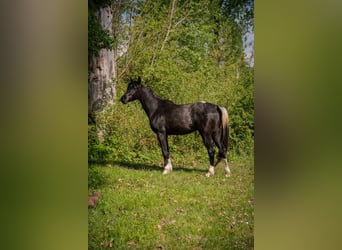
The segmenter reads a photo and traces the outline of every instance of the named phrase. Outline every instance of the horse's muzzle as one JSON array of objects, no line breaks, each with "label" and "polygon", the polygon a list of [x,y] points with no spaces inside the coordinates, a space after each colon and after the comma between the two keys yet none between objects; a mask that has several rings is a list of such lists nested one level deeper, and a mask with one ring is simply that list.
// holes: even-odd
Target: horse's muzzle
[{"label": "horse's muzzle", "polygon": [[120,100],[121,100],[122,103],[125,104],[129,101],[127,101],[127,96],[125,95],[123,95]]}]

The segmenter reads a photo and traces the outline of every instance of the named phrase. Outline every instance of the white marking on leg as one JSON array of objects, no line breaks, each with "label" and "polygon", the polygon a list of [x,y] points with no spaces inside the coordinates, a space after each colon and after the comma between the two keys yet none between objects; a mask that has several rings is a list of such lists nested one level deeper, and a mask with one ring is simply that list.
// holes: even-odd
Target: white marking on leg
[{"label": "white marking on leg", "polygon": [[167,163],[165,167],[164,168],[163,175],[170,173],[172,171],[172,167],[171,160],[169,159],[167,159]]},{"label": "white marking on leg", "polygon": [[227,159],[224,159],[225,166],[226,176],[227,177],[229,177],[231,173],[228,163]]},{"label": "white marking on leg", "polygon": [[209,169],[208,173],[206,175],[207,177],[211,177],[209,176],[214,175],[215,169],[214,171],[214,166],[210,166]]}]

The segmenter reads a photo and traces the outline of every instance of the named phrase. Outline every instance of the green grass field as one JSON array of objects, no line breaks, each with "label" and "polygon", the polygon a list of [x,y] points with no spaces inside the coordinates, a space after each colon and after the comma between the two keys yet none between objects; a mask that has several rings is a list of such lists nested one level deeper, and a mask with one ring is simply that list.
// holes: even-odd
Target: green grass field
[{"label": "green grass field", "polygon": [[100,192],[101,196],[95,208],[89,208],[89,230],[88,241],[89,249],[214,249],[252,249],[254,245],[254,168],[253,159],[242,158],[229,163],[232,173],[231,177],[225,177],[224,169],[222,163],[217,166],[215,175],[209,178],[205,176],[208,167],[201,162],[195,167],[179,167],[175,165],[172,173],[165,176],[161,174],[163,169],[155,165],[147,165],[131,162],[119,162],[103,166],[95,165],[89,166],[89,195],[94,191]]}]

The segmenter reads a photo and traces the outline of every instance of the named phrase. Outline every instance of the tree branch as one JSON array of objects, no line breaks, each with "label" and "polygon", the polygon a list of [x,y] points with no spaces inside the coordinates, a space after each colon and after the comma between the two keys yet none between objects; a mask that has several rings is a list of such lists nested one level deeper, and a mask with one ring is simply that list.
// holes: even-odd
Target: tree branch
[{"label": "tree branch", "polygon": [[172,21],[175,10],[175,4],[176,0],[172,0],[172,2],[170,4],[170,10],[169,19],[169,23],[166,35],[163,41],[160,51],[162,51],[164,48],[172,29]]}]

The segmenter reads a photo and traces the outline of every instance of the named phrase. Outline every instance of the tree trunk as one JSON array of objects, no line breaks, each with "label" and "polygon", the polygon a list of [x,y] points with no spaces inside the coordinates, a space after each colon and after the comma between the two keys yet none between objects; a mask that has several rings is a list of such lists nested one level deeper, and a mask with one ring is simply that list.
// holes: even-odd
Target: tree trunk
[{"label": "tree trunk", "polygon": [[[115,87],[116,84],[114,79],[116,79],[116,63],[114,50],[104,48],[99,51],[98,55],[93,55],[90,60],[89,64],[90,68],[89,83],[88,106],[88,114],[92,114],[96,112],[102,111],[106,106],[113,104],[113,99],[116,94]],[[113,27],[112,29],[113,14],[111,6],[107,6],[105,7],[101,8],[95,13],[102,27],[102,29],[107,30],[113,39]]]}]

